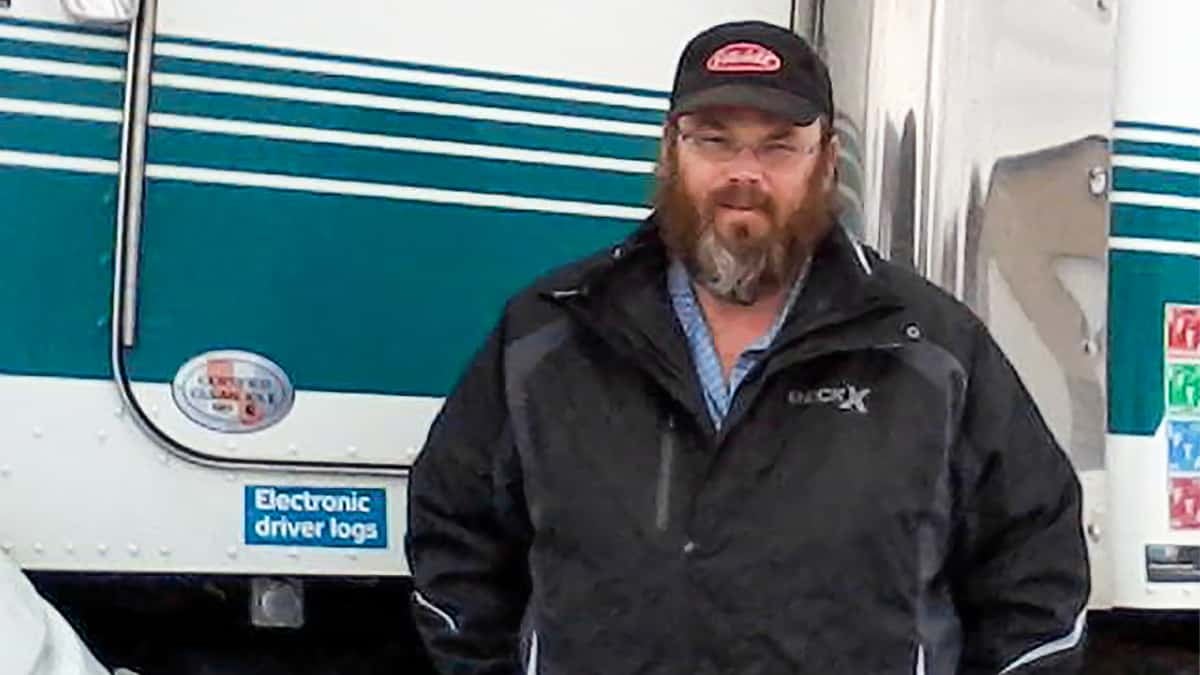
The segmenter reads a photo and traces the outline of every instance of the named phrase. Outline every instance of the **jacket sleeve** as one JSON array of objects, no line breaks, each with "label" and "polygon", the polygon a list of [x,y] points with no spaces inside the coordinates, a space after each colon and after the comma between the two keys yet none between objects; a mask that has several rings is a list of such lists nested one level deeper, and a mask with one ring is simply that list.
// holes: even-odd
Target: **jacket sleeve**
[{"label": "jacket sleeve", "polygon": [[528,527],[515,464],[515,455],[504,395],[502,329],[498,328],[488,339],[440,410],[409,478],[406,553],[413,577],[412,611],[417,629],[437,671],[446,675],[512,675],[519,672],[519,626],[529,592],[527,567]]},{"label": "jacket sleeve", "polygon": [[959,675],[1062,675],[1078,673],[1082,666],[1084,624],[1090,585],[1089,564],[1081,517],[1081,485],[1067,456],[1054,439],[1022,381],[984,326],[977,325],[960,436],[960,467],[956,488],[956,523],[951,565],[952,583],[963,629],[963,650]]}]

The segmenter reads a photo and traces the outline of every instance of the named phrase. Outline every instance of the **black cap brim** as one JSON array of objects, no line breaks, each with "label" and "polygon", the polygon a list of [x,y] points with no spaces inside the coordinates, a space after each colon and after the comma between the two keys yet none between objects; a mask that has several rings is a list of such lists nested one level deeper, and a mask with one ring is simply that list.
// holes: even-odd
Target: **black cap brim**
[{"label": "black cap brim", "polygon": [[682,98],[672,106],[669,115],[673,118],[680,115],[693,113],[705,108],[724,106],[734,106],[754,108],[788,119],[799,125],[806,126],[814,122],[822,113],[821,108],[809,100],[786,91],[770,87],[747,84],[727,84],[706,89]]}]

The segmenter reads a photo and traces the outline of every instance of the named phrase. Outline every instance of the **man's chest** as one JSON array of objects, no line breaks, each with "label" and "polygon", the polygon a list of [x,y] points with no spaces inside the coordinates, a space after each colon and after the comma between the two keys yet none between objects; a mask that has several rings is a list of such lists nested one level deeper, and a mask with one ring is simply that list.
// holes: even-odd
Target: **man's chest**
[{"label": "man's chest", "polygon": [[894,365],[860,359],[830,359],[791,369],[737,393],[747,407],[724,434],[715,438],[690,410],[643,387],[622,386],[585,392],[579,378],[563,378],[558,394],[540,399],[534,416],[536,447],[523,449],[523,461],[535,522],[584,538],[620,542],[621,533],[651,541],[696,537],[733,537],[755,532],[795,532],[797,545],[905,528],[937,504],[949,461],[945,418],[931,402],[935,393]]}]

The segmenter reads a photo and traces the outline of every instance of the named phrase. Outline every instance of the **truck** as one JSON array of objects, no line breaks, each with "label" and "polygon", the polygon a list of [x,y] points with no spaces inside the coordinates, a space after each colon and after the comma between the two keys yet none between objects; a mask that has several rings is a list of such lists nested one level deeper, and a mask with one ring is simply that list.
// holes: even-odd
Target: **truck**
[{"label": "truck", "polygon": [[1194,617],[1200,608],[1200,233],[1200,47],[1188,35],[1200,22],[1200,3],[1184,0],[813,0],[400,3],[384,0],[0,0],[0,411],[0,555],[13,560],[105,664],[157,672],[379,672],[427,669],[411,627],[404,543],[406,480],[432,419],[508,297],[547,270],[618,241],[650,212],[654,166],[676,58],[692,34],[726,19],[760,19],[789,27],[817,44],[831,67],[842,148],[838,172],[842,224],[884,256],[912,267],[968,304],[995,333],[1079,474],[1093,575],[1089,623],[1140,627],[1149,645],[1108,655],[1195,666]]}]

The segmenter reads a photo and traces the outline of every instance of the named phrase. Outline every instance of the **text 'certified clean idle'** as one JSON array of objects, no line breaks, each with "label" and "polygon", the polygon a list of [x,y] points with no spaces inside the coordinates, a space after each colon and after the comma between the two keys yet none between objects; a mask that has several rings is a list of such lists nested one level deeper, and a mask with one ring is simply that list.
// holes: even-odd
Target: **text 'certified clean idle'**
[{"label": "text 'certified clean idle'", "polygon": [[206,428],[224,433],[239,433],[257,431],[275,424],[288,414],[294,402],[294,389],[288,377],[280,367],[262,355],[241,351],[216,351],[199,355],[186,363],[178,372],[173,383],[173,397],[177,406],[189,419]]}]

